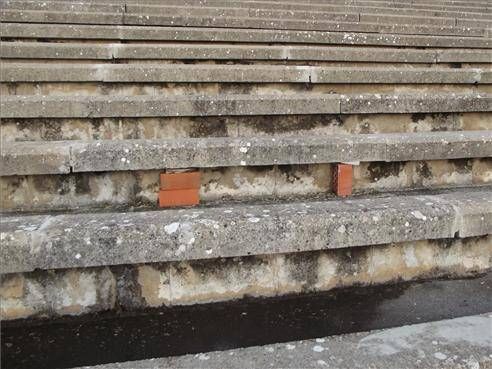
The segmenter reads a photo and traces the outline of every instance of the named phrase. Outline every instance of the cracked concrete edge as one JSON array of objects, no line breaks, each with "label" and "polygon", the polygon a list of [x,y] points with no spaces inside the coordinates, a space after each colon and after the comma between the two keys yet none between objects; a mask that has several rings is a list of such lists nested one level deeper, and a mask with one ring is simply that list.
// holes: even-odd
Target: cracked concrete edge
[{"label": "cracked concrete edge", "polygon": [[490,188],[473,189],[467,188],[431,195],[394,195],[379,197],[313,202],[254,205],[245,204],[228,207],[198,208],[158,211],[18,216],[4,216],[2,220],[0,257],[3,273],[25,272],[40,269],[78,268],[96,266],[203,259],[321,250],[420,240],[478,236],[492,234],[492,193]]},{"label": "cracked concrete edge", "polygon": [[0,176],[25,175],[61,174],[85,172],[142,170],[273,165],[294,165],[342,162],[405,161],[492,157],[492,131],[451,132],[435,132],[347,135],[289,137],[230,138],[224,137],[176,139],[170,140],[150,140],[141,139],[123,140],[12,142],[3,144],[0,159]]}]

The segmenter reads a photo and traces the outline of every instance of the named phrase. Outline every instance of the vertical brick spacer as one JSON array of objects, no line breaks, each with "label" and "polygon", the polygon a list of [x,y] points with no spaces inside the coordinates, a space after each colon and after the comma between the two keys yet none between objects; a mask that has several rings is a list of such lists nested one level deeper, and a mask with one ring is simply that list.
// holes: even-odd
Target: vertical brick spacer
[{"label": "vertical brick spacer", "polygon": [[184,206],[191,206],[198,205],[200,200],[199,194],[200,184],[200,170],[187,169],[183,170],[178,170],[170,172],[165,172],[160,174],[159,206],[159,207],[164,208]]},{"label": "vertical brick spacer", "polygon": [[332,176],[332,187],[333,191],[337,196],[344,197],[350,196],[352,194],[353,174],[353,164],[337,163],[333,165]]}]

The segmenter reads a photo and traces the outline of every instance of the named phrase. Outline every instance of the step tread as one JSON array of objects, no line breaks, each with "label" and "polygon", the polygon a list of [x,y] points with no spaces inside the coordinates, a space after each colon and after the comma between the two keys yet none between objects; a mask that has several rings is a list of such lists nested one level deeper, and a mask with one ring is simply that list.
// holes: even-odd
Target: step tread
[{"label": "step tread", "polygon": [[159,211],[3,216],[0,226],[2,243],[0,251],[3,273],[25,272],[40,269],[74,268],[95,266],[217,258],[342,248],[419,240],[480,236],[492,233],[492,188],[484,187],[479,189],[468,188],[430,193],[368,197],[318,202],[302,202],[210,207]]},{"label": "step tread", "polygon": [[492,343],[489,330],[492,323],[492,314],[477,315],[379,330],[276,344],[197,354],[109,364],[87,367],[83,369],[123,369],[204,368],[212,369],[219,368],[305,368],[350,369],[385,368],[405,368],[409,369],[428,368],[477,368],[488,367],[492,361],[489,354]]},{"label": "step tread", "polygon": [[[472,22],[460,20],[458,26],[455,18],[437,18],[412,16],[381,16],[377,14],[373,17],[367,16],[367,21],[351,21],[293,19],[207,16],[143,14],[126,14],[95,12],[77,12],[30,10],[16,10],[2,9],[0,13],[0,21],[5,22],[56,23],[63,24],[84,24],[170,26],[197,27],[244,28],[267,29],[315,30],[326,31],[380,32],[390,32],[394,30],[405,33],[432,34],[463,34],[471,36],[485,36],[489,32],[487,28],[490,22]],[[439,24],[439,19],[445,20]],[[440,29],[446,26],[446,30]]]},{"label": "step tread", "polygon": [[453,62],[490,63],[490,50],[486,49],[403,49],[384,47],[378,47],[285,45],[234,45],[200,44],[130,44],[110,43],[106,44],[76,43],[24,42],[17,42],[3,42],[0,51],[0,56],[5,59],[34,59],[111,60],[141,60],[145,59],[168,60],[276,60],[303,61],[323,61],[389,63],[449,63]]},{"label": "step tread", "polygon": [[492,83],[492,70],[478,68],[462,68],[458,69],[442,68],[418,68],[334,67],[302,66],[247,65],[159,64],[97,64],[51,63],[47,64],[35,63],[8,63],[3,65],[0,77],[0,82],[195,82],[274,83],[388,83],[423,84],[464,83],[471,84]]},{"label": "step tread", "polygon": [[469,35],[453,36],[440,35],[436,36],[389,33],[371,33],[315,31],[269,30],[180,27],[126,26],[81,25],[45,24],[13,23],[1,23],[0,28],[3,37],[20,38],[48,38],[73,39],[124,40],[171,41],[175,42],[184,41],[237,42],[248,43],[252,42],[261,43],[294,43],[319,44],[372,45],[398,47],[404,46],[425,47],[492,48],[491,38],[475,37]]},{"label": "step tread", "polygon": [[492,157],[492,131],[460,131],[374,134],[336,134],[328,136],[301,136],[251,137],[233,138],[229,137],[189,138],[161,140],[157,139],[138,139],[124,140],[7,142],[3,143],[0,160],[1,176],[18,175],[65,174],[73,172],[117,171],[189,168],[226,167],[230,166],[289,165],[343,162],[378,161],[405,161]]},{"label": "step tread", "polygon": [[189,116],[224,116],[334,114],[399,113],[478,112],[492,111],[492,94],[482,93],[436,93],[372,94],[330,94],[310,93],[250,95],[246,94],[193,95],[168,96],[163,95],[109,96],[86,96],[72,95],[68,96],[52,95],[48,96],[26,95],[3,96],[0,105],[2,118],[87,118],[110,117],[166,117]]},{"label": "step tread", "polygon": [[374,5],[369,3],[361,5],[339,4],[319,4],[318,6],[309,4],[287,4],[257,1],[240,3],[234,2],[215,1],[202,3],[184,2],[184,7],[182,3],[167,2],[158,4],[133,3],[129,2],[124,6],[120,3],[71,3],[47,1],[28,1],[8,0],[3,3],[3,9],[73,11],[91,11],[127,13],[140,13],[149,14],[173,12],[182,14],[191,13],[214,15],[263,16],[273,14],[280,16],[288,15],[293,16],[321,17],[325,16],[329,18],[332,13],[345,13],[352,14],[367,13],[413,15],[421,15],[435,17],[446,17],[488,19],[492,17],[482,10],[472,8],[473,12],[468,12],[451,8],[446,10],[440,9],[412,8],[411,6],[404,8],[397,8],[389,6]]}]

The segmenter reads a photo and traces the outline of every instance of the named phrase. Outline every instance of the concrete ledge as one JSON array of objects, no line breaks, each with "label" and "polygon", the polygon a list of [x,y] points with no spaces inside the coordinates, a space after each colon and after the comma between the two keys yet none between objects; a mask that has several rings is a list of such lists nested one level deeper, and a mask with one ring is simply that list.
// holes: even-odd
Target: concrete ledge
[{"label": "concrete ledge", "polygon": [[24,11],[16,10],[0,10],[0,21],[5,22],[48,23],[77,24],[95,24],[172,26],[195,27],[248,28],[265,29],[279,29],[358,32],[373,32],[396,33],[413,34],[485,36],[487,32],[486,28],[477,28],[441,25],[437,26],[426,24],[422,25],[417,22],[420,17],[415,17],[411,20],[403,18],[405,22],[413,21],[413,24],[396,23],[396,18],[392,16],[388,18],[386,24],[373,23],[330,21],[307,20],[268,18],[234,17],[212,17],[173,15],[101,13],[91,12],[79,12],[75,13],[59,11],[28,10]]},{"label": "concrete ledge", "polygon": [[85,369],[153,369],[176,368],[216,369],[221,368],[241,369],[246,368],[290,368],[365,369],[369,368],[448,369],[488,368],[492,363],[492,359],[489,354],[492,343],[489,332],[492,319],[490,314],[484,314],[386,329],[321,338],[230,350],[188,355],[85,367]]},{"label": "concrete ledge", "polygon": [[359,21],[359,13],[390,15],[395,14],[409,16],[485,19],[490,19],[489,15],[479,9],[475,12],[466,12],[462,10],[446,10],[403,8],[388,6],[381,6],[380,2],[374,6],[370,2],[359,6],[348,5],[341,3],[337,4],[311,4],[307,3],[297,4],[291,4],[284,2],[267,2],[261,1],[249,2],[229,2],[222,0],[216,0],[199,3],[168,1],[164,4],[138,3],[125,3],[126,7],[117,2],[112,4],[104,3],[67,3],[56,1],[29,1],[7,0],[2,3],[3,9],[29,10],[75,11],[123,12],[132,13],[155,14],[169,13],[178,14],[187,14],[219,16],[282,17],[288,16],[305,17],[313,19],[331,19],[333,13],[348,13],[357,17],[352,20]]},{"label": "concrete ledge", "polygon": [[329,94],[304,94],[264,95],[249,95],[243,94],[213,95],[160,96],[148,95],[126,96],[15,96],[4,96],[0,104],[2,118],[87,118],[110,117],[157,117],[190,116],[286,115],[323,114],[390,113],[487,112],[492,110],[492,95],[468,93],[396,94],[392,95],[376,94],[347,95]]},{"label": "concrete ledge", "polygon": [[0,225],[2,245],[0,256],[2,273],[26,272],[36,269],[53,269],[214,258],[269,254],[351,247],[408,241],[485,235],[492,233],[492,191],[489,187],[478,190],[466,189],[428,195],[409,195],[304,203],[290,203],[263,205],[240,205],[229,207],[203,208],[127,213],[98,213],[20,216],[4,216]]},{"label": "concrete ledge", "polygon": [[229,42],[286,43],[325,44],[360,45],[398,46],[417,47],[448,47],[471,48],[492,48],[492,43],[489,38],[477,37],[407,35],[399,34],[395,29],[393,34],[385,33],[369,33],[273,30],[237,29],[178,27],[125,26],[83,25],[44,24],[9,23],[1,23],[0,32],[4,37],[17,38],[89,39],[108,40],[135,40],[174,41]]},{"label": "concrete ledge", "polygon": [[475,68],[471,69],[402,68],[369,68],[297,66],[245,65],[222,65],[138,64],[47,64],[7,63],[1,67],[0,82],[198,82],[255,83],[341,83],[346,84],[355,83],[428,84],[471,84],[492,83],[492,71]]},{"label": "concrete ledge", "polygon": [[323,163],[371,161],[406,161],[488,157],[492,157],[492,131],[470,131],[468,132],[433,132],[394,134],[334,135],[328,137],[306,136],[301,137],[221,138],[162,140],[120,140],[16,142],[3,144],[0,164],[1,176],[18,175],[61,174],[72,172],[117,171],[161,169],[273,165],[293,165]]},{"label": "concrete ledge", "polygon": [[78,59],[105,60],[122,59],[203,60],[288,60],[311,61],[380,62],[411,63],[458,63],[462,62],[475,63],[490,63],[490,50],[471,50],[452,49],[436,50],[397,49],[393,48],[369,47],[304,46],[226,45],[154,44],[105,44],[71,43],[15,42],[3,42],[0,51],[0,57],[7,59]]},{"label": "concrete ledge", "polygon": [[[325,61],[347,61],[354,62],[359,61],[382,62],[436,63],[436,52],[429,50],[410,50],[389,48],[349,47],[283,46],[273,46],[257,45],[253,46],[237,45],[210,45],[168,44],[153,45],[145,44],[103,44],[69,43],[12,42],[11,42],[3,42],[0,50],[2,58],[49,59],[98,59],[102,60],[115,59],[178,59],[201,60],[302,60]],[[477,50],[469,54],[481,54],[483,51]],[[459,55],[454,50],[452,55]]]}]

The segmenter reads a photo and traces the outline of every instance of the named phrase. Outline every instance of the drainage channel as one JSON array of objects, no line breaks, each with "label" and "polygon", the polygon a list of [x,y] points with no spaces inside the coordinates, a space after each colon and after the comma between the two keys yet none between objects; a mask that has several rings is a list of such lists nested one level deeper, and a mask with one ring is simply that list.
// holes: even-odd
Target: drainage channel
[{"label": "drainage channel", "polygon": [[137,313],[116,313],[93,314],[81,317],[61,318],[47,320],[17,321],[3,322],[1,329],[1,364],[3,368],[64,368],[178,355],[259,345],[377,329],[492,312],[492,272],[480,276],[464,279],[446,279],[418,282],[403,282],[389,285],[336,289],[325,293],[309,294],[267,299],[246,299],[233,302],[151,309]]}]

